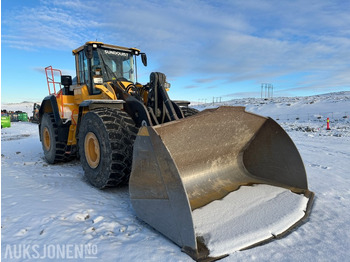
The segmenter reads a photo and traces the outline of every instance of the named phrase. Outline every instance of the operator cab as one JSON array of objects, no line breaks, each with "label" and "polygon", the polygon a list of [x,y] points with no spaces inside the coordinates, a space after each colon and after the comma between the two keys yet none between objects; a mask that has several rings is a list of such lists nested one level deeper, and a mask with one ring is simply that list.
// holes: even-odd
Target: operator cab
[{"label": "operator cab", "polygon": [[101,85],[106,82],[123,81],[134,83],[137,81],[137,75],[136,56],[141,55],[142,62],[146,67],[147,63],[147,58],[145,53],[140,53],[140,50],[133,48],[128,48],[104,44],[100,42],[88,42],[72,52],[75,57],[76,65],[76,85],[88,85],[89,93],[92,95],[100,94],[102,92],[94,85]]}]

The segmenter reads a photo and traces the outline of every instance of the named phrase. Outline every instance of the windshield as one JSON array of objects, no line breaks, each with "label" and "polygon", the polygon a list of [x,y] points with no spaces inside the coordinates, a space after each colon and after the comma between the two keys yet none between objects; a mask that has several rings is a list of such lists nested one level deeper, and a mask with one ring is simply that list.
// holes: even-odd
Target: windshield
[{"label": "windshield", "polygon": [[97,48],[97,53],[95,49],[92,64],[93,75],[97,68],[98,69],[101,70],[104,82],[116,80],[124,77],[127,81],[135,82],[134,71],[134,66],[133,57],[132,53],[114,50],[113,49]]}]

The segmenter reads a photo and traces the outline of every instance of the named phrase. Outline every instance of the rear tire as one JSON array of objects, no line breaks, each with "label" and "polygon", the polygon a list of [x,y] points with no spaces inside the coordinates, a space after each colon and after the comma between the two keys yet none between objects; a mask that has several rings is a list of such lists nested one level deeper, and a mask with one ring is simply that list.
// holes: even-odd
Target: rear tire
[{"label": "rear tire", "polygon": [[42,118],[40,128],[40,135],[45,158],[49,164],[53,164],[59,162],[65,162],[70,160],[73,158],[70,154],[66,154],[66,143],[58,141],[58,129],[56,124],[54,118],[53,114],[45,113]]},{"label": "rear tire", "polygon": [[181,108],[181,109],[185,118],[196,114],[199,113],[199,110],[192,108],[188,107],[185,107]]},{"label": "rear tire", "polygon": [[86,113],[83,117],[79,130],[78,140],[80,159],[85,175],[90,183],[97,188],[102,188],[115,186],[128,183],[131,170],[133,149],[134,140],[138,131],[132,118],[125,112],[117,109],[99,108]]}]

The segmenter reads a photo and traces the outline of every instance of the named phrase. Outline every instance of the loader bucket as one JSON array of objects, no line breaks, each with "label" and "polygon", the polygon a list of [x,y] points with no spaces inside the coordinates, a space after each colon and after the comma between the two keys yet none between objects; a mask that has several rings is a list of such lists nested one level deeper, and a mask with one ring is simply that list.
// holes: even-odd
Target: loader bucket
[{"label": "loader bucket", "polygon": [[166,236],[178,245],[195,260],[204,260],[217,259],[235,251],[244,249],[282,235],[301,222],[309,212],[314,194],[308,190],[306,174],[302,160],[293,142],[282,128],[273,119],[246,112],[244,107],[221,107],[203,111],[193,116],[153,127],[145,126],[140,129],[134,145],[133,164],[129,185],[130,196],[133,207],[138,217]]}]

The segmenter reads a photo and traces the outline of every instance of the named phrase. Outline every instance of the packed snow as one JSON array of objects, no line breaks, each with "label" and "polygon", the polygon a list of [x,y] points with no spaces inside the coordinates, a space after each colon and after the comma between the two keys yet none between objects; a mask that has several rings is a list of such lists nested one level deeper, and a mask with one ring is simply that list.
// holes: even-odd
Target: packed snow
[{"label": "packed snow", "polygon": [[[64,261],[65,259],[73,261],[93,260],[100,261],[193,261],[188,255],[182,252],[178,246],[138,219],[131,205],[127,187],[110,189],[101,191],[92,187],[84,177],[84,173],[78,161],[55,165],[48,165],[45,161],[38,135],[38,126],[32,123],[14,122],[12,126],[1,130],[1,241],[2,261]],[[246,106],[248,111],[274,118],[284,128],[294,141],[303,159],[308,177],[309,189],[315,193],[315,201],[308,221],[283,238],[243,251],[232,251],[221,261],[347,261],[350,254],[350,178],[349,174],[350,166],[350,91],[316,96],[305,97],[262,99],[241,99],[212,104],[194,105],[198,110],[223,105]],[[2,105],[2,109],[26,111],[22,104],[12,104],[13,109],[8,105]],[[330,130],[326,130],[326,117],[330,118]],[[223,219],[217,215],[215,222],[219,225]],[[218,249],[222,248],[216,240],[213,244]]]}]

